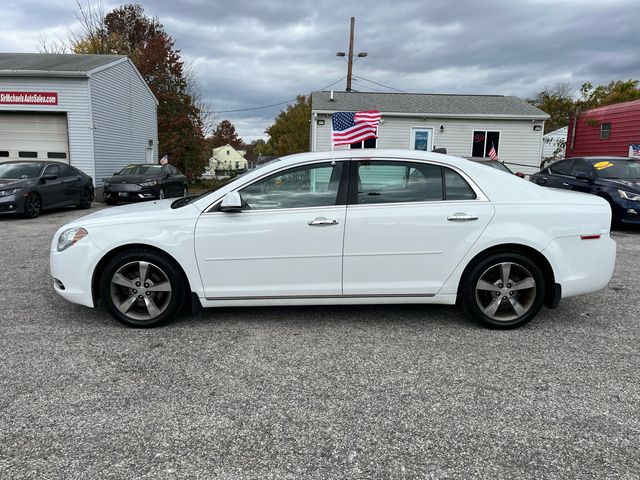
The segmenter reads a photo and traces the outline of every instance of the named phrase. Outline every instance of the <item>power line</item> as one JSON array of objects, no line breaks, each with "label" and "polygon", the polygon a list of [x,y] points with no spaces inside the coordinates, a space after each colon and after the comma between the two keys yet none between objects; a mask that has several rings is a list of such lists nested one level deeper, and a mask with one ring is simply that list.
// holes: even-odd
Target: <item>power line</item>
[{"label": "power line", "polygon": [[371,91],[379,93],[387,93],[380,90],[376,89],[372,87],[365,85],[362,84],[358,82],[354,79],[353,82],[355,84],[362,88],[368,89],[368,91]]},{"label": "power line", "polygon": [[[258,110],[270,108],[277,106],[288,104],[296,101],[296,98],[268,105],[256,107],[245,108],[239,109],[226,110],[214,111],[216,110],[208,111],[202,111],[202,113],[214,114],[229,113],[241,112]],[[326,89],[340,82],[346,78],[344,75],[343,77],[320,89],[314,90],[312,91],[321,91]]]},{"label": "power line", "polygon": [[360,75],[359,74],[358,79],[367,81],[368,82],[372,83],[385,88],[396,91],[400,93],[409,93],[407,92],[387,85],[374,81],[368,79]]}]

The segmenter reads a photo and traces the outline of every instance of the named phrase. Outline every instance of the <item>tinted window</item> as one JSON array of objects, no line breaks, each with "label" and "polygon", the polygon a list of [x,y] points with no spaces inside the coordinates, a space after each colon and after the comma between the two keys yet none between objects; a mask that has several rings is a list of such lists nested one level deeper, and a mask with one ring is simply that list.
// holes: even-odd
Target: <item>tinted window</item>
[{"label": "tinted window", "polygon": [[575,159],[574,161],[570,172],[571,176],[575,176],[579,174],[580,173],[585,173],[589,174],[591,173],[591,169],[587,162],[581,159]]},{"label": "tinted window", "polygon": [[143,164],[139,165],[130,165],[122,169],[119,174],[122,175],[158,175],[161,173],[162,167],[161,165],[153,164]]},{"label": "tinted window", "polygon": [[45,169],[43,173],[43,175],[53,175],[59,177],[61,176],[60,170],[57,165],[48,165]]},{"label": "tinted window", "polygon": [[564,175],[570,175],[571,168],[573,161],[572,159],[568,160],[565,160],[554,163],[549,167],[551,173],[555,174]]},{"label": "tinted window", "polygon": [[636,179],[640,178],[640,160],[630,159],[618,159],[614,158],[606,159],[596,159],[589,160],[595,170],[598,177],[612,179]]},{"label": "tinted window", "polygon": [[246,187],[239,192],[245,206],[251,209],[271,209],[328,206],[336,204],[338,189],[343,168],[343,162],[333,165],[326,163],[293,168],[266,178]]},{"label": "tinted window", "polygon": [[444,172],[445,186],[445,200],[471,200],[476,198],[476,194],[470,186],[460,174],[448,168],[443,168]]},{"label": "tinted window", "polygon": [[439,166],[418,163],[390,162],[358,162],[358,186],[357,203],[362,204],[408,202],[435,201],[443,199],[442,188],[442,174]]},{"label": "tinted window", "polygon": [[59,166],[61,174],[64,177],[74,176],[78,175],[78,172],[73,168],[67,165],[63,165],[65,164]]}]

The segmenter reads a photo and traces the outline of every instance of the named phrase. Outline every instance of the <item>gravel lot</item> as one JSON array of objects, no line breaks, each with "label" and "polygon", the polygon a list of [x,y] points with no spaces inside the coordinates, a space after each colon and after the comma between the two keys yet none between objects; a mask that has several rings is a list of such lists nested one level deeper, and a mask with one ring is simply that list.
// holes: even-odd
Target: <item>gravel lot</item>
[{"label": "gravel lot", "polygon": [[545,310],[531,323],[518,331],[488,331],[467,322],[455,307],[416,306],[212,309],[157,330],[132,330],[118,324],[105,313],[68,303],[54,293],[48,277],[48,247],[55,229],[85,211],[67,210],[45,214],[36,220],[0,218],[2,259],[0,277],[0,479],[115,478],[258,478],[399,478],[458,479],[640,478],[640,294],[637,286],[640,267],[640,231],[617,232],[618,263],[611,285],[602,292],[563,301],[556,311]]}]

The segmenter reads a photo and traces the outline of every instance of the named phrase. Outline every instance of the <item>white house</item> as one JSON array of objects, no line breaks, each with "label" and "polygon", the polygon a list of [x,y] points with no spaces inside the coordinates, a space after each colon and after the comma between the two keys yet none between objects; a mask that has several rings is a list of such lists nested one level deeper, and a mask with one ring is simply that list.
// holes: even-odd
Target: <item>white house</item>
[{"label": "white house", "polygon": [[494,95],[468,95],[392,93],[336,92],[320,91],[312,93],[312,109],[310,149],[314,151],[331,150],[331,116],[333,112],[346,111],[381,110],[382,118],[378,131],[378,138],[365,141],[360,144],[335,148],[394,148],[432,150],[436,148],[446,148],[448,154],[467,157],[486,157],[493,144],[501,161],[526,173],[538,172],[542,150],[542,141],[544,122],[550,116],[518,97]]},{"label": "white house", "polygon": [[564,158],[565,155],[568,127],[563,127],[548,133],[543,136],[543,150],[542,159],[545,160],[559,159]]},{"label": "white house", "polygon": [[244,171],[248,169],[248,162],[244,156],[247,153],[243,150],[237,150],[232,146],[228,144],[212,149],[212,156],[209,160],[209,168],[210,172],[233,171]]},{"label": "white house", "polygon": [[130,163],[157,162],[157,100],[134,65],[126,56],[103,55],[0,53],[0,161],[16,160],[52,159],[69,163],[93,177],[95,184],[100,185],[103,179]]}]

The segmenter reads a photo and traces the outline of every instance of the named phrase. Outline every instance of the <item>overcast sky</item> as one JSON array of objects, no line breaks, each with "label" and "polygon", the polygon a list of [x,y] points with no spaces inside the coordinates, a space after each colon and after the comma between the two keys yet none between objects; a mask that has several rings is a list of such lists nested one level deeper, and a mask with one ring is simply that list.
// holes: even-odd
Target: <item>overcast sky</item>
[{"label": "overcast sky", "polygon": [[[516,95],[527,99],[546,86],[565,81],[577,89],[585,80],[595,84],[640,77],[639,37],[640,7],[637,0],[483,0],[402,0],[384,1],[306,0],[224,1],[190,0],[138,0],[148,14],[157,16],[174,38],[184,57],[194,64],[204,95],[217,111],[251,108],[282,102],[327,86],[339,80],[332,88],[338,90],[345,89],[346,62],[334,54],[348,49],[349,16],[356,16],[355,52],[366,51],[369,55],[354,65],[355,91],[394,91],[379,84],[410,92]],[[0,52],[38,52],[40,39],[66,38],[67,28],[76,29],[73,13],[76,7],[73,0],[3,0],[0,21]],[[231,119],[246,142],[264,136],[264,131],[283,106],[257,110],[215,114],[218,120]],[[105,12],[123,3],[103,1]]]}]

